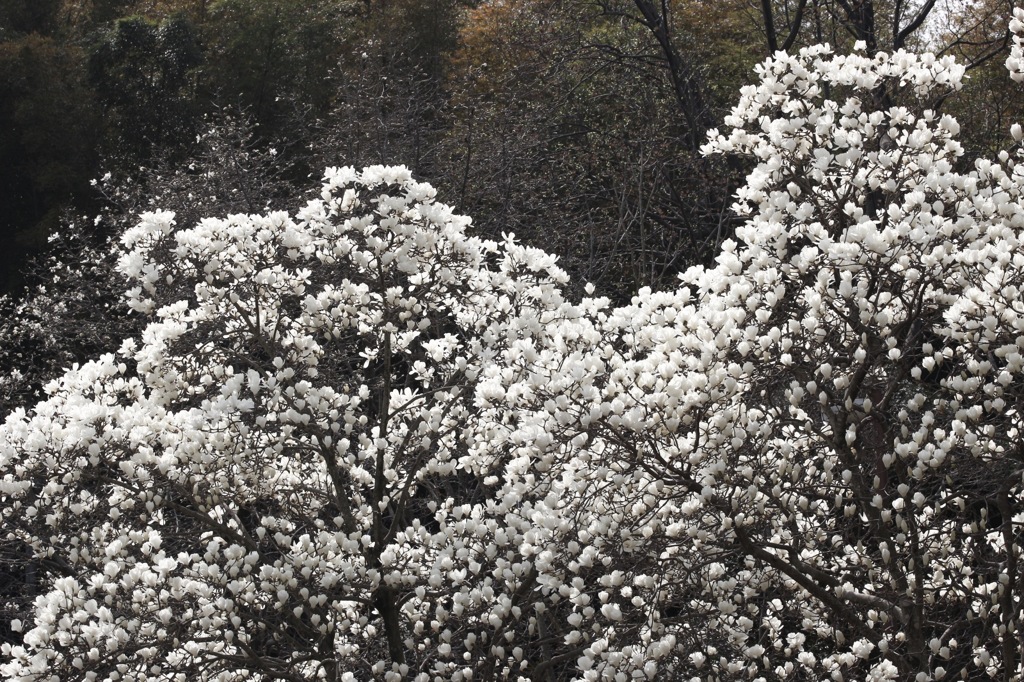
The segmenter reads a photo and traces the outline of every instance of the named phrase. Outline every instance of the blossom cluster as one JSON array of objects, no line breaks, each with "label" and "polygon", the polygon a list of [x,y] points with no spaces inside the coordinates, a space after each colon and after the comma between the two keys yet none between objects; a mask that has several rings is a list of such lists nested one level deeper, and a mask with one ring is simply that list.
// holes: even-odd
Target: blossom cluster
[{"label": "blossom cluster", "polygon": [[125,299],[149,324],[117,352],[69,370],[31,411],[14,411],[0,430],[0,521],[45,576],[19,646],[4,646],[0,675],[10,679],[166,680],[303,679],[457,680],[820,679],[923,680],[1020,676],[1021,528],[1024,518],[1020,409],[1024,398],[1024,170],[1017,151],[964,167],[956,120],[932,110],[932,101],[958,88],[964,71],[950,59],[909,53],[836,55],[821,45],[768,59],[704,153],[743,155],[755,163],[735,203],[745,221],[711,266],[691,268],[673,291],[640,290],[629,305],[616,307],[589,288],[581,301],[567,301],[555,257],[506,237],[500,244],[467,236],[468,223],[401,167],[328,169],[321,195],[293,214],[235,215],[180,229],[171,213],[149,212],[121,238],[119,268],[130,283]]}]

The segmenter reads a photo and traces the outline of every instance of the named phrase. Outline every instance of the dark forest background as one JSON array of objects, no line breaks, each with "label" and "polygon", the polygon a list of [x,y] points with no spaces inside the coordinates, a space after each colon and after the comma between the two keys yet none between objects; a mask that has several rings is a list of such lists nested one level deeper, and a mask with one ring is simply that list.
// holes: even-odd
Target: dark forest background
[{"label": "dark forest background", "polygon": [[862,38],[874,49],[927,48],[953,53],[972,64],[969,92],[942,104],[963,122],[970,154],[987,153],[1005,143],[1008,122],[1022,107],[1021,93],[1001,73],[1011,2],[823,0],[223,0],[0,0],[0,290],[19,298],[25,287],[51,275],[53,254],[67,261],[70,241],[97,249],[140,211],[156,207],[177,210],[181,225],[205,215],[263,211],[314,187],[325,165],[406,164],[489,237],[508,232],[557,254],[577,281],[594,281],[614,298],[647,286],[670,286],[675,274],[707,257],[730,231],[729,197],[745,171],[737,164],[698,156],[707,129],[719,124],[757,63],[772,51],[827,41],[843,51]]}]

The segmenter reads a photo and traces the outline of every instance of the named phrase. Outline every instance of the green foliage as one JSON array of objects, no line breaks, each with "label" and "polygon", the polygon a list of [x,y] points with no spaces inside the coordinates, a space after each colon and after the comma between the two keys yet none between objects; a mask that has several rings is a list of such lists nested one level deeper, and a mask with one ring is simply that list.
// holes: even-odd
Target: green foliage
[{"label": "green foliage", "polygon": [[189,21],[180,15],[158,23],[138,17],[120,19],[104,33],[90,56],[89,69],[92,82],[112,121],[115,133],[123,148],[119,151],[133,155],[145,155],[153,146],[184,138],[191,132],[194,109],[191,73],[203,60],[195,29]]},{"label": "green foliage", "polygon": [[47,34],[53,30],[57,22],[57,18],[61,5],[61,0],[0,0],[0,40],[19,35],[34,33]]},{"label": "green foliage", "polygon": [[[54,227],[61,208],[85,189],[88,174],[95,165],[98,139],[96,134],[97,110],[82,67],[82,54],[75,48],[35,34],[0,43],[0,130],[5,131],[0,136],[0,203],[5,209],[0,220],[0,239],[4,244],[2,260],[23,258],[25,249],[45,241],[47,233]],[[0,282],[0,287],[9,286],[10,282]]]},{"label": "green foliage", "polygon": [[112,23],[123,17],[132,15],[134,9],[133,5],[138,4],[135,0],[93,0],[90,13],[92,21],[100,25]]},{"label": "green foliage", "polygon": [[293,108],[308,106],[317,111],[323,110],[330,100],[332,89],[332,71],[337,61],[337,33],[344,21],[344,13],[336,4],[322,0],[307,2],[303,0],[222,0],[211,7],[204,38],[210,52],[204,72],[204,84],[212,97],[235,104],[251,111],[259,123],[272,124],[288,120]]},{"label": "green foliage", "polygon": [[92,160],[92,148],[96,141],[89,133],[95,115],[80,65],[80,55],[72,48],[60,45],[51,39],[32,35],[19,40],[0,44],[0,97],[2,116],[9,125],[4,128],[16,134],[4,137],[4,156],[8,158],[19,153],[25,158],[15,164],[23,170],[39,191],[51,193],[72,191],[76,184],[75,175]]},{"label": "green foliage", "polygon": [[457,47],[459,19],[462,11],[458,0],[407,0],[403,2],[395,2],[378,13],[377,20],[381,25],[378,29],[378,35],[385,35],[389,30],[404,38],[399,42],[392,42],[388,45],[397,61],[405,63],[406,67],[416,69],[433,80],[439,80],[444,76],[446,56]]}]

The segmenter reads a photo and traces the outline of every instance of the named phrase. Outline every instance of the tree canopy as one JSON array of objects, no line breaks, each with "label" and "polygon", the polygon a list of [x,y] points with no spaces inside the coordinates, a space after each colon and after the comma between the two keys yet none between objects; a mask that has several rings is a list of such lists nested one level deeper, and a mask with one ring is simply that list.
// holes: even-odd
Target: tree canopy
[{"label": "tree canopy", "polygon": [[[554,256],[506,235],[495,241],[471,235],[471,224],[402,166],[329,167],[319,195],[292,212],[237,213],[179,224],[168,210],[147,211],[111,246],[127,304],[142,321],[139,332],[111,352],[65,370],[35,406],[14,409],[0,429],[0,510],[6,571],[20,575],[21,591],[4,599],[16,640],[1,645],[0,676],[20,680],[359,679],[400,680],[868,679],[873,680],[1014,679],[1024,673],[1021,651],[1024,356],[1024,175],[1021,145],[967,164],[956,119],[935,109],[961,87],[965,69],[953,57],[899,50],[875,53],[859,42],[848,53],[814,45],[764,60],[720,129],[709,131],[703,154],[740,156],[751,165],[733,205],[741,223],[710,264],[690,267],[671,288],[642,288],[621,306],[588,283],[576,290]],[[1009,71],[1024,80],[1024,11],[1017,10]]]}]

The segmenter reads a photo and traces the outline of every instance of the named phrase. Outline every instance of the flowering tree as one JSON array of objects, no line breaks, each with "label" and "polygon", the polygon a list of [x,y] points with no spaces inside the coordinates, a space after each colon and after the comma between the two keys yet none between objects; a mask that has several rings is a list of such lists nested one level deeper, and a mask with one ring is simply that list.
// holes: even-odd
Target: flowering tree
[{"label": "flowering tree", "polygon": [[[502,580],[492,590],[474,577],[497,560],[483,533],[501,529],[465,525],[462,505],[485,497],[487,485],[475,479],[465,425],[480,367],[522,327],[528,332],[559,306],[556,282],[564,277],[551,258],[511,242],[501,247],[464,236],[466,220],[434,201],[431,187],[413,182],[406,170],[376,167],[358,174],[349,169],[329,171],[322,197],[295,215],[235,216],[175,232],[173,214],[150,213],[124,235],[119,268],[134,284],[127,296],[133,308],[152,319],[139,339],[127,341],[120,351],[68,371],[29,414],[18,409],[8,419],[0,442],[4,532],[24,543],[45,576],[26,630],[23,646],[6,647],[1,673],[15,679],[44,679],[51,675],[106,679],[235,678],[243,672],[269,679],[405,676],[450,651],[444,613],[468,611],[464,626],[500,627],[502,616],[490,608],[513,605]],[[450,603],[452,585],[469,582],[488,592],[472,606]],[[194,292],[186,299],[162,301],[161,291]],[[472,654],[448,671],[457,680]]]},{"label": "flowering tree", "polygon": [[[839,55],[818,46],[767,60],[705,152],[743,154],[756,162],[735,205],[746,221],[712,267],[690,269],[676,291],[643,291],[621,309],[590,293],[578,304],[562,300],[563,272],[541,251],[466,237],[466,223],[400,168],[331,169],[321,197],[292,215],[234,216],[177,231],[169,213],[149,213],[123,237],[119,269],[132,281],[127,300],[150,324],[117,352],[68,371],[32,411],[17,410],[0,430],[0,513],[7,536],[33,558],[39,592],[19,646],[4,646],[0,674],[13,679],[614,679],[1016,679],[1024,672],[1020,641],[1024,456],[1020,443],[1024,350],[1023,176],[1016,153],[963,168],[956,120],[934,112],[934,103],[958,88],[963,71],[951,60],[907,53]],[[1008,64],[1016,78],[1024,61],[1019,40]]]},{"label": "flowering tree", "polygon": [[[589,317],[598,331],[581,336],[576,321],[552,333],[567,350],[517,364],[523,374],[501,384],[506,396],[531,387],[534,399],[506,440],[551,433],[550,441],[530,448],[537,469],[558,468],[574,492],[559,498],[577,524],[546,549],[565,558],[550,570],[553,579],[574,586],[576,640],[586,643],[577,667],[606,678],[656,663],[664,675],[713,679],[940,679],[964,676],[1015,679],[1024,671],[1020,653],[1022,480],[1020,433],[1022,346],[1020,231],[1024,222],[1018,154],[961,168],[957,121],[934,112],[931,104],[958,88],[963,71],[949,59],[905,53],[835,55],[825,46],[777,55],[758,68],[759,84],[745,88],[723,134],[712,132],[705,153],[741,153],[757,162],[735,205],[746,221],[712,267],[689,270],[677,292],[641,292],[630,306]],[[1019,78],[1020,40],[1008,64]]]}]

